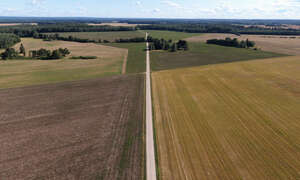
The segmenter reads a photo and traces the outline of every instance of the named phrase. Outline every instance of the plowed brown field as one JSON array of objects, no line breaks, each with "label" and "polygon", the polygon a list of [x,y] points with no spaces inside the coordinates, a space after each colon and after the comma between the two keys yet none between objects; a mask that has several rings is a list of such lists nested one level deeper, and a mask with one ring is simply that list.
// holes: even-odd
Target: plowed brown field
[{"label": "plowed brown field", "polygon": [[143,118],[144,86],[144,75],[133,75],[131,76],[118,76],[107,78],[74,82],[0,90],[0,179],[93,179],[143,179],[144,165],[144,145],[143,134],[144,122]]}]

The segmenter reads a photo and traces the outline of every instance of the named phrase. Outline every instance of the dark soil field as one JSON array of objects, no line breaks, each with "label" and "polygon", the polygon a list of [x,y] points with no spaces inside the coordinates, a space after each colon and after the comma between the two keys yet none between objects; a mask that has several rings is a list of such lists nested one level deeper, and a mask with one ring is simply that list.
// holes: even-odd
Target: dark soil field
[{"label": "dark soil field", "polygon": [[113,179],[135,179],[139,180],[144,178],[144,142],[143,133],[144,123],[143,119],[144,79],[143,75],[133,75],[129,76],[120,76],[91,80],[30,87],[0,90],[0,180],[13,179]]},{"label": "dark soil field", "polygon": [[286,56],[282,54],[270,52],[260,51],[261,50],[256,51],[251,49],[247,49],[228,47],[214,45],[210,45],[203,43],[193,43],[189,42],[189,50],[187,51],[168,52],[166,51],[151,51],[151,66],[152,70],[156,71],[169,69],[173,69],[187,67],[215,64],[234,62],[268,58]]}]

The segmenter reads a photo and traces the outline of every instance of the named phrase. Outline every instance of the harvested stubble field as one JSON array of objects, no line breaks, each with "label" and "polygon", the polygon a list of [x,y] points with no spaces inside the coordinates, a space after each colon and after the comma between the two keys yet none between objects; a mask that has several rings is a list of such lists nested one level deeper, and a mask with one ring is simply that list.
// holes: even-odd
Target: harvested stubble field
[{"label": "harvested stubble field", "polygon": [[0,23],[0,27],[11,26],[17,26],[26,25],[30,25],[35,26],[39,24],[36,23]]},{"label": "harvested stubble field", "polygon": [[[100,24],[90,23],[87,25],[94,26],[109,26],[124,27],[135,27],[141,24],[135,24],[121,23],[102,23]],[[147,24],[143,24],[141,25],[145,25]]]},{"label": "harvested stubble field", "polygon": [[0,90],[0,179],[125,179],[143,179],[144,173],[144,141],[143,134],[144,122],[143,118],[144,86],[144,75],[133,75],[131,76],[116,76],[108,78],[91,80],[21,88]]},{"label": "harvested stubble field", "polygon": [[213,34],[204,34],[200,36],[188,38],[186,39],[190,42],[206,42],[206,40],[211,39],[225,39],[226,37],[237,38],[240,40],[244,40],[248,39],[252,41],[255,41],[257,47],[261,49],[261,50],[278,53],[292,55],[300,55],[300,36],[285,36],[277,35],[279,36],[271,35],[244,35],[238,36],[231,34],[220,34],[217,33]]},{"label": "harvested stubble field", "polygon": [[162,180],[205,179],[217,180],[260,179],[284,180],[289,179],[295,180],[300,179],[300,73],[300,57],[285,57],[262,60],[223,64],[156,72],[152,74],[155,112],[155,123],[160,175]]},{"label": "harvested stubble field", "polygon": [[[114,31],[112,32],[74,32],[58,33],[60,36],[65,37],[73,36],[74,37],[83,39],[96,40],[96,41],[101,40],[107,40],[113,42],[118,39],[123,38],[121,39],[126,39],[140,37],[145,37],[145,34],[140,31]],[[55,34],[53,33],[45,33],[48,34]]]},{"label": "harvested stubble field", "polygon": [[[59,60],[16,60],[0,61],[0,89],[3,88],[19,87],[23,86],[41,84],[61,82],[66,81],[70,81],[94,78],[110,75],[120,74],[122,69],[122,65],[127,54],[128,53],[126,49],[98,45],[91,43],[84,44],[80,43],[60,41],[54,41],[48,42],[35,39],[26,38],[21,40],[26,49],[28,55],[28,51],[41,48],[49,49],[66,48],[70,49],[71,55],[65,59]],[[75,60],[67,59],[72,56],[97,56],[97,59],[89,60]],[[16,45],[16,49],[20,46],[19,45]]]}]

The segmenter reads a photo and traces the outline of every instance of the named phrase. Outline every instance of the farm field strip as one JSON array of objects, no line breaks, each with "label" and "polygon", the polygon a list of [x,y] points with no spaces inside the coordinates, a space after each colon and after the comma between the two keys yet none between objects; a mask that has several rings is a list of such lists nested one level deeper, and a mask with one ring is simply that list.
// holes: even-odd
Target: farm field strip
[{"label": "farm field strip", "polygon": [[300,75],[298,70],[300,66],[299,57],[285,57],[280,58],[206,66],[200,67],[186,68],[156,72],[152,73],[156,132],[160,173],[160,178],[164,180],[173,179],[261,179],[300,179],[300,118],[300,98]]},{"label": "farm field strip", "polygon": [[287,56],[287,55],[270,52],[261,51],[257,51],[250,49],[246,49],[230,47],[226,47],[222,46],[206,44],[201,42],[190,42],[188,51],[167,52],[159,51],[151,51],[151,66],[152,70],[156,71],[161,70],[181,68],[185,67],[200,66],[204,65],[225,63],[242,61],[246,61],[256,59],[261,59],[275,57]]},{"label": "farm field strip", "polygon": [[146,60],[145,62],[146,57],[145,48],[146,48],[145,43],[111,43],[107,44],[104,45],[106,45],[114,47],[126,49],[126,51],[128,51],[127,63],[126,68],[126,73],[130,74],[141,73],[147,72],[146,71]]},{"label": "farm field strip", "polygon": [[[46,42],[41,40],[26,38],[21,40],[26,49],[28,54],[29,51],[41,48],[49,49],[66,48],[70,49],[71,53],[69,56],[61,60],[18,60],[0,61],[0,89],[5,88],[20,87],[30,85],[53,83],[67,81],[81,80],[101,77],[111,75],[122,74],[122,64],[124,64],[124,58],[126,59],[128,52],[126,49],[117,48],[113,47],[98,45],[91,43],[84,44],[71,42],[57,41]],[[67,59],[72,56],[97,56],[97,59],[89,60],[75,60]],[[16,45],[17,50],[20,44]]]},{"label": "farm field strip", "polygon": [[300,55],[300,36],[296,36],[270,35],[245,35],[237,36],[233,34],[219,34],[215,33],[213,34],[204,34],[200,36],[191,37],[186,39],[187,41],[192,42],[206,42],[206,40],[211,39],[223,39],[227,37],[233,38],[237,38],[240,40],[244,40],[248,39],[255,42],[257,47],[265,51],[291,55]]},{"label": "farm field strip", "polygon": [[144,178],[144,119],[144,75],[134,75],[128,76],[124,75],[98,79],[21,88],[0,90],[0,177],[4,179],[134,179],[139,180]]}]

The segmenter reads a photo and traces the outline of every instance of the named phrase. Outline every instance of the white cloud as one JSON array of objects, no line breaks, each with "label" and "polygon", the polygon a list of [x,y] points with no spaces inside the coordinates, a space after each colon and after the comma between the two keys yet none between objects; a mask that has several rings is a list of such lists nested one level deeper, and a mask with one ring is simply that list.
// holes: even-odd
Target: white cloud
[{"label": "white cloud", "polygon": [[152,10],[153,13],[157,13],[161,11],[159,8],[156,8]]},{"label": "white cloud", "polygon": [[181,7],[181,5],[172,1],[166,0],[161,2],[163,3],[161,4],[164,4],[170,7],[179,8]]},{"label": "white cloud", "polygon": [[136,1],[136,3],[134,3],[138,6],[141,6],[142,5],[141,1]]},{"label": "white cloud", "polygon": [[46,1],[44,0],[31,0],[30,4],[34,6],[39,6]]}]

